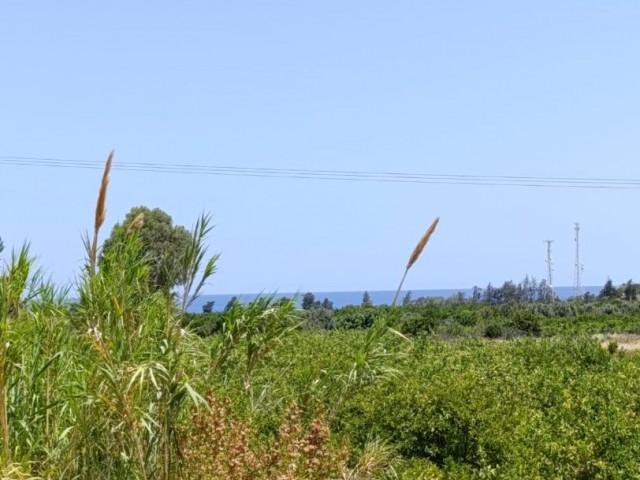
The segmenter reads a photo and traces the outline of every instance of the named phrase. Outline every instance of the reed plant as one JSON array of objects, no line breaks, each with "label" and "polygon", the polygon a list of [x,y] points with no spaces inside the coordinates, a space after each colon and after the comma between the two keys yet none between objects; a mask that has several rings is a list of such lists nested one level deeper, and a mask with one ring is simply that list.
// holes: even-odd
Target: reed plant
[{"label": "reed plant", "polygon": [[15,446],[12,443],[12,437],[10,429],[9,414],[12,404],[12,397],[10,390],[16,367],[13,356],[17,353],[13,335],[16,323],[20,321],[27,303],[35,293],[33,288],[35,284],[32,274],[33,260],[29,255],[29,249],[26,244],[17,252],[13,250],[9,263],[5,265],[0,275],[0,434],[2,442],[2,466],[11,465]]},{"label": "reed plant", "polygon": [[[190,385],[186,365],[194,351],[191,347],[189,335],[185,335],[180,326],[180,316],[172,297],[162,291],[151,291],[148,283],[149,265],[136,229],[129,229],[101,259],[99,270],[95,266],[97,251],[95,239],[104,220],[107,177],[111,162],[111,155],[106,164],[97,204],[94,240],[87,252],[89,267],[78,287],[80,299],[76,314],[85,322],[87,355],[83,363],[84,370],[79,390],[86,402],[76,411],[82,430],[79,439],[92,438],[92,443],[81,446],[81,470],[89,473],[94,466],[109,462],[111,478],[176,479],[179,464],[176,460],[179,450],[176,425],[187,401],[202,403],[202,399]],[[92,419],[102,418],[98,429]],[[90,472],[97,479],[102,473]]]},{"label": "reed plant", "polygon": [[207,260],[201,275],[200,280],[196,283],[197,276],[203,267],[203,265],[207,251],[205,244],[206,239],[213,227],[211,224],[211,215],[202,213],[191,232],[190,239],[180,265],[182,290],[181,310],[184,314],[187,309],[199,296],[202,288],[210,277],[216,272],[216,265],[219,255],[214,255]]},{"label": "reed plant", "polygon": [[418,259],[429,241],[439,222],[439,217],[437,217],[428,228],[418,242],[412,252],[406,265],[405,270],[395,295],[392,304],[394,306],[396,305],[399,295],[408,272]]}]

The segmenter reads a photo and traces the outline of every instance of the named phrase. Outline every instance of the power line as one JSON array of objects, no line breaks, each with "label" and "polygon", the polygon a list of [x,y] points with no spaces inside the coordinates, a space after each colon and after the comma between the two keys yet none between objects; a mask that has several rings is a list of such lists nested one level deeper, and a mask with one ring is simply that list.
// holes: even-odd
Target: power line
[{"label": "power line", "polygon": [[[421,183],[458,185],[505,186],[598,189],[640,189],[640,179],[560,177],[493,175],[441,174],[360,171],[321,170],[257,167],[244,167],[190,164],[164,164],[148,162],[114,162],[113,169],[127,171],[199,175],[236,176],[245,177],[302,179],[393,183]],[[0,156],[0,165],[33,167],[92,169],[103,169],[102,161],[96,161],[40,157],[16,156]]]}]

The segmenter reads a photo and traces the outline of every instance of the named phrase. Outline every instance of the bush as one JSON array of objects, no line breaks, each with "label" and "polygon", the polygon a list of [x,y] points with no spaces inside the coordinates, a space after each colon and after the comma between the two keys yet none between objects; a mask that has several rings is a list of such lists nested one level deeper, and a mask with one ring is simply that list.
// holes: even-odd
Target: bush
[{"label": "bush", "polygon": [[517,330],[528,335],[539,336],[542,330],[540,323],[536,315],[531,310],[518,309],[513,315],[510,324]]},{"label": "bush", "polygon": [[185,313],[182,319],[182,326],[190,328],[193,332],[202,337],[206,337],[221,332],[223,321],[223,316],[221,312],[211,312],[209,313],[196,314],[194,313]]},{"label": "bush", "polygon": [[430,334],[434,332],[441,321],[435,316],[434,316],[432,311],[428,309],[422,309],[419,311],[410,312],[402,316],[399,324],[399,328],[402,333],[411,335]]},{"label": "bush", "polygon": [[335,323],[337,328],[346,329],[362,329],[369,328],[375,321],[378,318],[385,313],[385,309],[382,307],[366,306],[348,306],[335,311],[334,314]]},{"label": "bush", "polygon": [[455,313],[455,319],[458,324],[462,326],[468,327],[472,327],[476,325],[477,321],[476,312],[469,310],[462,310]]},{"label": "bush", "polygon": [[303,325],[304,328],[310,330],[330,330],[336,328],[336,323],[334,319],[334,310],[322,307],[314,307],[303,311],[305,323]]},{"label": "bush", "polygon": [[487,338],[492,339],[501,338],[503,335],[503,331],[502,327],[498,324],[494,323],[487,325],[484,332],[484,336]]}]

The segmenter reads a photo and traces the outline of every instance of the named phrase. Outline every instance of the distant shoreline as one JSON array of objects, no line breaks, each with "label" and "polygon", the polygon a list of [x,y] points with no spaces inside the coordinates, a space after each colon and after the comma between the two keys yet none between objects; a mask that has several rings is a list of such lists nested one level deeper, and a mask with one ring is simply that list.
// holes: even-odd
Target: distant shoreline
[{"label": "distant shoreline", "polygon": [[[206,302],[214,301],[213,311],[221,311],[234,296],[243,303],[249,302],[257,297],[273,295],[276,299],[284,297],[297,299],[299,304],[305,292],[279,292],[274,294],[270,292],[242,294],[215,294],[203,295],[193,302],[188,311],[198,313],[202,312],[202,307]],[[361,305],[364,291],[356,291],[312,292],[317,300],[322,301],[326,298],[333,303],[334,308],[341,308],[348,305]],[[438,289],[416,290],[403,290],[400,296],[401,300],[409,291],[413,300],[422,297],[436,298],[441,297],[448,298],[460,292],[464,292],[466,299],[471,296],[473,289],[468,287],[463,289]],[[391,304],[396,291],[388,290],[368,290],[372,305]],[[562,300],[569,298],[574,295],[574,286],[560,286],[554,288],[555,294]],[[581,288],[583,294],[588,292],[597,295],[601,290],[603,286],[585,286]]]}]

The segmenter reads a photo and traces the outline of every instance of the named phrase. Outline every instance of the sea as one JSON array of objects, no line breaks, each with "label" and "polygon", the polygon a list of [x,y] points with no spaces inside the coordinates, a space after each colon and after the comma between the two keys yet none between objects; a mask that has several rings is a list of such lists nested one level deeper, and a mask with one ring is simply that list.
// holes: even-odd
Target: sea
[{"label": "sea", "polygon": [[[213,311],[222,311],[231,299],[235,296],[240,302],[247,303],[261,296],[272,296],[276,299],[284,297],[295,299],[299,305],[305,292],[272,293],[265,292],[261,293],[241,294],[217,294],[202,295],[191,304],[189,311],[195,313],[199,313],[207,302],[214,302]],[[340,308],[350,305],[360,305],[365,291],[336,291],[334,292],[312,292],[317,300],[322,301],[326,298],[333,303],[334,308]],[[472,288],[465,288],[461,289],[410,290],[412,300],[422,297],[433,298],[447,298],[462,292],[469,299],[472,294]],[[381,290],[379,291],[368,291],[371,303],[375,305],[391,305],[396,292],[391,290]],[[575,296],[575,286],[559,286],[554,288],[555,295],[562,300]],[[603,286],[582,286],[582,293],[590,293],[598,295]],[[409,290],[402,290],[398,298],[400,303]]]}]

